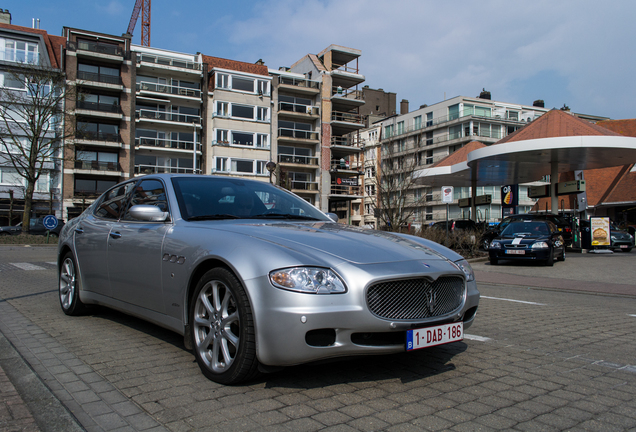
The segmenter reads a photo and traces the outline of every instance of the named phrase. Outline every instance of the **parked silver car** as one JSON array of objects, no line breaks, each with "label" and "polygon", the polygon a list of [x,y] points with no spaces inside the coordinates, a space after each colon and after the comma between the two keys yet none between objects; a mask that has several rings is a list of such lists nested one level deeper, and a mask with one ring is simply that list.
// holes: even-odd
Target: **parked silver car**
[{"label": "parked silver car", "polygon": [[462,257],[440,245],[418,237],[370,230],[339,224],[296,195],[267,183],[236,178],[194,175],[154,175],[133,179],[113,187],[96,200],[82,215],[68,222],[61,233],[58,252],[60,303],[66,315],[82,314],[90,304],[104,305],[144,319],[183,335],[185,348],[192,349],[204,376],[220,383],[233,384],[255,377],[259,372],[329,358],[354,355],[395,353],[458,341],[475,318],[479,297],[472,269]]}]

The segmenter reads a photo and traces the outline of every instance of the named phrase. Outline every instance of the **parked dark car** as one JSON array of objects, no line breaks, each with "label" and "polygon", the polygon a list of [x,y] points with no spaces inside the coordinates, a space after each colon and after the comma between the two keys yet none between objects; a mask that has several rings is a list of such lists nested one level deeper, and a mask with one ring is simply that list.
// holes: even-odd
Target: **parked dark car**
[{"label": "parked dark car", "polygon": [[480,244],[481,248],[488,252],[490,244],[494,238],[498,237],[503,230],[512,222],[517,221],[550,221],[556,226],[558,231],[561,233],[566,247],[571,246],[573,237],[571,223],[563,216],[553,214],[531,213],[526,214],[517,214],[506,217],[497,225],[486,230],[480,240]]},{"label": "parked dark car", "polygon": [[[47,235],[47,231],[49,231],[44,225],[43,222],[44,218],[31,218],[30,221],[30,227],[29,234],[34,235]],[[21,234],[22,230],[22,221],[15,226],[6,226],[0,227],[0,235],[16,235]],[[54,237],[58,237],[64,225],[64,221],[58,221],[58,225],[55,229],[51,230],[50,235]]]},{"label": "parked dark car", "polygon": [[[476,224],[473,220],[465,219],[461,219],[457,220],[448,220],[448,229],[450,233],[456,230],[466,230],[475,231],[478,229]],[[445,230],[447,225],[447,221],[440,221],[433,224],[432,228]]]},{"label": "parked dark car", "polygon": [[555,260],[565,261],[565,247],[562,234],[553,222],[547,221],[512,221],[506,227],[491,243],[489,249],[489,258],[491,265],[497,265],[499,260],[534,260],[542,262],[551,267]]},{"label": "parked dark car", "polygon": [[626,231],[620,229],[612,223],[610,225],[610,233],[611,243],[610,248],[612,251],[616,250],[620,250],[624,252],[630,252],[634,247],[634,237]]}]

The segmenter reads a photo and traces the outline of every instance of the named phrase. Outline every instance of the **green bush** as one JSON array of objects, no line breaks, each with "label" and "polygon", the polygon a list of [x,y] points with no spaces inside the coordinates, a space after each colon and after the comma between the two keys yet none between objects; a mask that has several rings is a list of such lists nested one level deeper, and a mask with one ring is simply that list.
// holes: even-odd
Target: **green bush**
[{"label": "green bush", "polygon": [[453,232],[449,232],[447,238],[446,230],[428,227],[424,227],[416,233],[419,236],[443,245],[453,250],[465,258],[473,258],[486,256],[487,254],[479,249],[479,241],[482,234],[476,231],[456,230]]}]

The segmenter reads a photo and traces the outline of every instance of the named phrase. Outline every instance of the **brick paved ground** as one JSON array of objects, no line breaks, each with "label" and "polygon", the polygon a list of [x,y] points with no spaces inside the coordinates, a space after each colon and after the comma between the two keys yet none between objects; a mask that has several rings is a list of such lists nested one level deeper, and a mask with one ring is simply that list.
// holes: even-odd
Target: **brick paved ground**
[{"label": "brick paved ground", "polygon": [[[235,431],[261,430],[325,431],[519,430],[636,430],[636,316],[636,298],[537,290],[521,285],[480,285],[483,297],[475,325],[468,332],[471,336],[462,342],[408,354],[366,358],[290,368],[241,386],[227,387],[208,381],[200,373],[192,355],[183,349],[180,336],[133,318],[103,309],[96,309],[91,316],[68,318],[59,309],[55,288],[55,273],[48,256],[32,256],[32,262],[44,268],[38,272],[0,268],[0,330],[32,367],[47,388],[70,414],[69,419],[90,431],[197,431],[212,430]],[[624,262],[615,270],[604,260],[601,267],[607,275],[621,271]],[[544,273],[545,268],[520,268],[520,272]],[[486,264],[476,264],[477,271],[491,271]],[[601,261],[585,261],[586,268]]]}]

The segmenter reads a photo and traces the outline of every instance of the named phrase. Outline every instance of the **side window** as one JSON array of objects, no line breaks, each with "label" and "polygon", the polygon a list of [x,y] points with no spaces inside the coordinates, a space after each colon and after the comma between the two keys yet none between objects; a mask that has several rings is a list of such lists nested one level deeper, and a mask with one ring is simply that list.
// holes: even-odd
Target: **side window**
[{"label": "side window", "polygon": [[94,215],[101,218],[113,220],[118,220],[122,211],[122,209],[125,205],[135,183],[136,182],[129,182],[118,186],[117,186],[105,193],[100,203],[95,207]]},{"label": "side window", "polygon": [[163,211],[168,211],[168,208],[164,186],[162,182],[158,180],[144,180],[136,187],[132,195],[128,209],[123,219],[126,220],[136,220],[128,213],[131,206],[138,205],[152,205],[158,207]]}]

